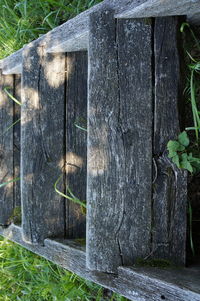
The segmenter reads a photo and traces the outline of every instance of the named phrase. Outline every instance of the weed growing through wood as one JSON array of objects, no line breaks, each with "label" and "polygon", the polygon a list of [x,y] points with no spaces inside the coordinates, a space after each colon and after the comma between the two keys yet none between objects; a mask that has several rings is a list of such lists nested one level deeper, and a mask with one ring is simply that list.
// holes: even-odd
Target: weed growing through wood
[{"label": "weed growing through wood", "polygon": [[178,140],[174,141],[169,141],[167,145],[167,150],[168,148],[169,155],[168,155],[177,166],[178,168],[182,168],[187,170],[191,172],[191,173],[195,173],[200,171],[200,157],[195,157],[193,154],[193,150],[192,146],[190,150],[189,145],[190,147],[190,141],[186,131],[184,131],[178,136]]}]

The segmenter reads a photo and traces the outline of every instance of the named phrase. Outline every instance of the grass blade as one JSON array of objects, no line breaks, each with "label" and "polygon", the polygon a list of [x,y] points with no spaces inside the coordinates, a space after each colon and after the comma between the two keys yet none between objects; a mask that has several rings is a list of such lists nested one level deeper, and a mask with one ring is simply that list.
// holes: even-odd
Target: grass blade
[{"label": "grass blade", "polygon": [[4,90],[9,97],[16,103],[21,106],[23,104],[15,98],[8,90],[8,88],[4,88]]},{"label": "grass blade", "polygon": [[16,178],[15,178],[9,181],[5,182],[1,184],[0,183],[0,188],[5,186],[11,183],[17,182],[17,181],[21,179],[18,177]]},{"label": "grass blade", "polygon": [[74,122],[75,127],[82,130],[87,132],[87,129],[78,125],[75,123]]},{"label": "grass blade", "polygon": [[78,204],[83,207],[86,208],[86,204],[82,201],[80,200],[76,197],[74,195],[71,191],[70,188],[67,188],[67,192],[69,192],[70,196],[69,196],[65,194],[59,190],[58,190],[57,186],[62,176],[62,174],[56,181],[54,184],[54,188],[57,193],[61,196],[73,202]]},{"label": "grass blade", "polygon": [[10,129],[14,126],[19,122],[21,121],[21,118],[19,119],[13,123],[8,127],[7,127],[3,133],[4,134]]}]

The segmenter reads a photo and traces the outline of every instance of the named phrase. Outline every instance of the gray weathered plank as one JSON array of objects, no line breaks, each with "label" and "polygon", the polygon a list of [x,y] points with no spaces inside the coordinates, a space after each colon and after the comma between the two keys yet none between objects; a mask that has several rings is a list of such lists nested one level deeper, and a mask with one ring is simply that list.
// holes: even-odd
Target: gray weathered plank
[{"label": "gray weathered plank", "polygon": [[129,268],[119,267],[119,281],[125,280],[130,283],[135,287],[137,287],[137,291],[142,299],[143,300],[150,300],[154,301],[161,300],[188,301],[186,300],[200,301],[200,269],[196,270],[184,269],[169,269],[140,267],[134,268],[136,267]]},{"label": "gray weathered plank", "polygon": [[111,272],[116,272],[118,266],[122,264],[128,265],[133,264],[135,257],[148,256],[149,248],[151,221],[151,178],[152,114],[151,49],[151,21],[141,20],[130,20],[120,21],[116,29],[113,11],[105,10],[94,13],[91,17],[89,47],[88,112],[88,149],[87,194],[87,265],[90,269]]},{"label": "gray weathered plank", "polygon": [[195,14],[195,13],[200,12],[200,5],[199,0],[176,0],[178,1],[170,0],[149,0],[147,1],[142,1],[145,2],[141,4],[137,6],[136,7],[134,2],[130,2],[125,9],[117,14],[116,15],[117,18],[139,18],[152,17],[167,16]]},{"label": "gray weathered plank", "polygon": [[21,49],[19,50],[7,57],[1,60],[0,61],[1,66],[3,74],[20,74],[22,69],[22,53],[23,49]]},{"label": "gray weathered plank", "polygon": [[199,12],[195,12],[188,14],[187,18],[188,18],[189,23],[191,23],[195,25],[200,25],[200,9]]},{"label": "gray weathered plank", "polygon": [[167,143],[171,139],[176,139],[178,134],[179,134],[181,125],[179,120],[180,116],[179,111],[181,104],[184,104],[183,93],[183,87],[181,75],[181,54],[180,50],[182,46],[181,34],[179,30],[180,26],[180,19],[177,17],[165,17],[161,18],[155,18],[154,39],[155,70],[155,97],[154,116],[155,114],[154,123],[154,153],[157,154],[162,153],[166,148]]},{"label": "gray weathered plank", "polygon": [[[11,100],[9,96],[5,93],[4,89],[7,88],[12,95],[13,93],[13,76],[9,75],[3,75],[0,69],[0,184],[9,181],[13,179],[13,132],[12,128],[8,129],[13,123],[13,100]],[[13,182],[7,185],[0,188],[0,224],[5,225],[9,223],[9,219],[12,214],[13,210]]]},{"label": "gray weathered plank", "polygon": [[[14,163],[13,161],[14,167],[14,178],[19,178],[20,176],[20,129],[21,121],[20,121],[15,124],[15,125],[13,129],[13,149],[14,151],[13,156]],[[21,101],[21,75],[15,75],[14,78],[14,96],[20,103]],[[15,207],[21,206],[21,198],[20,185],[20,181],[18,181],[13,183],[14,189],[14,199]],[[21,108],[19,104],[13,102],[14,108],[14,117],[13,122],[15,122],[21,118]]]},{"label": "gray weathered plank", "polygon": [[[87,58],[87,53],[85,52],[67,53],[67,71],[66,94],[66,186],[70,188],[74,195],[81,200],[86,200],[86,178],[87,156],[87,132],[77,127],[78,126],[85,128],[87,127],[87,65],[88,67]],[[69,238],[85,238],[86,218],[80,205],[68,200],[66,207],[66,236]]]},{"label": "gray weathered plank", "polygon": [[181,53],[179,50],[181,47],[181,41],[179,35],[179,29],[180,25],[178,17],[155,18],[154,39],[155,69],[155,95],[154,118],[154,158],[155,176],[153,188],[153,230],[152,234],[153,248],[153,256],[156,257],[168,259],[179,265],[185,265],[186,249],[185,243],[186,241],[186,223],[187,187],[187,173],[177,168],[167,157],[166,147],[169,139],[177,139],[181,126],[180,118],[181,114],[180,105],[184,106],[180,61]]},{"label": "gray weathered plank", "polygon": [[187,174],[186,172],[175,167],[170,161],[165,154],[156,160],[157,170],[157,178],[153,187],[153,208],[154,216],[153,214],[152,249],[152,253],[153,257],[158,258],[166,259],[177,265],[185,265],[186,259],[186,247],[187,211]]},{"label": "gray weathered plank", "polygon": [[123,295],[129,299],[135,301],[158,301],[162,300],[173,301],[200,301],[200,270],[198,269],[186,268],[177,270],[176,269],[141,268],[143,267],[131,268],[119,268],[119,276],[98,272],[91,272],[86,269],[85,263],[86,259],[84,249],[74,242],[69,240],[55,241],[48,239],[44,240],[44,246],[38,245],[34,245],[24,242],[22,238],[21,228],[13,225],[6,229],[0,228],[0,234],[23,246],[33,252],[38,254],[72,272],[88,280],[92,281]]},{"label": "gray weathered plank", "polygon": [[64,111],[65,79],[65,54],[51,55],[46,53],[44,47],[31,47],[27,46],[24,50],[23,59],[22,94],[21,121],[21,176],[22,222],[24,239],[33,243],[42,242],[44,238],[64,235],[64,200],[54,189],[54,184],[63,171],[64,159],[64,135],[65,115]]}]

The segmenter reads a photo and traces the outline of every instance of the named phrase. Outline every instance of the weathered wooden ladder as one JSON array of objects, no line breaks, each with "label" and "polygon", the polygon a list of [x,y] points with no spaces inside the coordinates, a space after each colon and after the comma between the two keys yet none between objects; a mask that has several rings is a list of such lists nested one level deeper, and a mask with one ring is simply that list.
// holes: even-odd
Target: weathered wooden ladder
[{"label": "weathered wooden ladder", "polygon": [[[166,146],[168,141],[177,137],[184,125],[181,112],[183,105],[180,54],[181,37],[179,31],[182,18],[172,16],[189,14],[197,20],[200,7],[197,1],[153,1],[105,1],[27,45],[22,49],[0,62],[0,117],[1,121],[0,152],[0,178],[3,182],[20,176],[20,180],[0,188],[0,234],[14,241],[75,273],[136,301],[149,300],[200,301],[200,282],[199,271],[191,268],[176,269],[146,268],[133,266],[137,259],[157,258],[168,260],[178,266],[184,266],[186,258],[187,173],[175,167],[167,157]],[[65,199],[55,190],[55,183],[61,175],[58,191],[69,194],[69,190],[81,200],[87,200],[87,215],[80,205]],[[13,216],[14,208],[22,206],[22,224],[16,225]],[[12,102],[7,90],[23,105]],[[7,129],[13,122],[17,123],[13,128]],[[86,248],[80,243],[86,238]],[[20,117],[22,123],[16,122]]]}]

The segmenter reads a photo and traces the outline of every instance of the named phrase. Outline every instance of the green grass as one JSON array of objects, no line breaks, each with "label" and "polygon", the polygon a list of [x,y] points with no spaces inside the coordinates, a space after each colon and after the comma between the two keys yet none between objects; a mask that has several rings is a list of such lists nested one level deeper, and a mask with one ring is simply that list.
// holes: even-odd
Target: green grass
[{"label": "green grass", "polygon": [[105,295],[105,290],[99,286],[83,279],[40,257],[25,249],[20,246],[0,237],[0,301],[42,301],[46,300],[51,301],[74,301],[78,300],[85,301],[101,301],[105,300],[125,301],[126,299],[115,294],[109,294],[109,297]]},{"label": "green grass", "polygon": [[3,58],[23,47],[23,45],[37,38],[41,35],[56,27],[71,18],[97,3],[101,2],[101,0],[30,0],[0,0],[0,58]]}]

